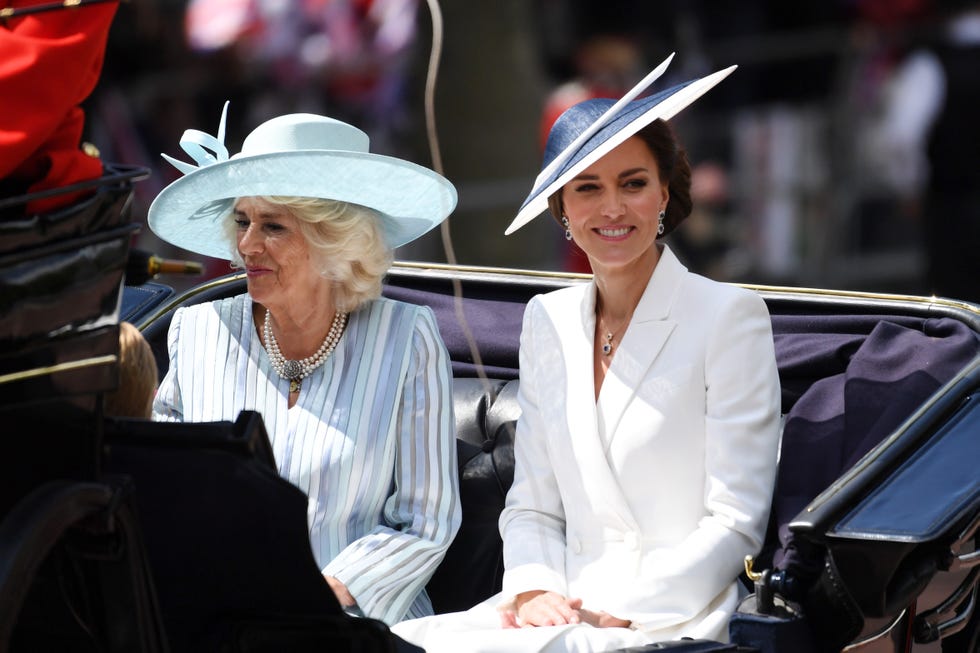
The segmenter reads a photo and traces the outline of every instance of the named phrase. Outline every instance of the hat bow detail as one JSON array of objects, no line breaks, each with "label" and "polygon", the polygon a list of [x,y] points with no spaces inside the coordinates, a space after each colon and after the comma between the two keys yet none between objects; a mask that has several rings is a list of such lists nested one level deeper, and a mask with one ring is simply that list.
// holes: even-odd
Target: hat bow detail
[{"label": "hat bow detail", "polygon": [[185,175],[213,164],[229,160],[228,150],[224,143],[226,127],[227,110],[230,103],[226,101],[223,108],[216,137],[202,131],[193,129],[186,129],[179,142],[180,146],[198,165],[188,164],[165,154],[161,154],[163,158]]}]

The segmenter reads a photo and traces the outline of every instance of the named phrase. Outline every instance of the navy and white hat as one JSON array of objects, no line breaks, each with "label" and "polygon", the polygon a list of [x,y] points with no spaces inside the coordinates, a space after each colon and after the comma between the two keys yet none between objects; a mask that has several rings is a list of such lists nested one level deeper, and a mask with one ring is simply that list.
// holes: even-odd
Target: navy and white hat
[{"label": "navy and white hat", "polygon": [[620,100],[604,99],[589,99],[573,106],[561,114],[552,127],[546,144],[542,169],[535,181],[533,188],[505,233],[509,235],[548,209],[548,198],[572,179],[620,144],[657,119],[670,119],[734,71],[737,66],[731,66],[707,76],[682,83],[644,98],[636,99],[650,84],[663,74],[674,55],[672,54]]},{"label": "navy and white hat", "polygon": [[369,135],[352,125],[324,116],[302,113],[283,115],[260,124],[243,141],[241,152],[229,158],[224,139],[227,106],[226,102],[216,137],[197,130],[186,130],[179,144],[198,166],[162,155],[185,175],[162,190],[149,207],[147,220],[151,230],[164,240],[185,249],[216,258],[232,259],[234,245],[223,236],[222,218],[231,210],[234,199],[246,196],[293,196],[331,199],[361,205],[379,212],[387,245],[393,249],[414,240],[444,221],[456,207],[457,193],[452,183],[432,170],[405,160],[369,152]]}]

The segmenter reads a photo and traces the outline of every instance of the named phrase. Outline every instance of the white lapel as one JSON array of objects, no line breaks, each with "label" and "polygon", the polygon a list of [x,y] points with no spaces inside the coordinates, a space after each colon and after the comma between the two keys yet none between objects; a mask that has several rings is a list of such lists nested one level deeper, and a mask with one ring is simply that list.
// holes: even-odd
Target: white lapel
[{"label": "white lapel", "polygon": [[607,434],[607,442],[611,442],[621,421],[639,386],[675,328],[676,322],[668,318],[680,284],[687,270],[665,245],[660,259],[635,310],[603,383],[601,398],[609,427]]},{"label": "white lapel", "polygon": [[568,296],[569,302],[558,309],[556,324],[566,369],[567,394],[565,398],[565,406],[573,447],[584,441],[590,445],[594,439],[596,419],[592,362],[592,336],[595,326],[595,310],[588,310],[590,305],[594,307],[595,289],[594,282],[582,286],[581,293]]},{"label": "white lapel", "polygon": [[578,469],[577,474],[583,479],[588,479],[588,493],[595,507],[608,517],[618,519],[624,529],[636,529],[637,525],[626,501],[617,477],[609,465],[604,446],[598,430],[594,387],[593,358],[593,342],[595,326],[595,284],[591,283],[582,287],[581,293],[568,296],[569,302],[559,308],[554,317],[562,318],[567,327],[558,328],[566,368],[567,390],[565,405],[569,444]]}]

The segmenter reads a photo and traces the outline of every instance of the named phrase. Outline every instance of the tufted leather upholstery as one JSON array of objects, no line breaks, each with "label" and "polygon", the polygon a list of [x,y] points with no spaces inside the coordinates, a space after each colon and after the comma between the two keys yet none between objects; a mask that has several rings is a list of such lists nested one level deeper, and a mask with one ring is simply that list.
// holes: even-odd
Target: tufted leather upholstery
[{"label": "tufted leather upholstery", "polygon": [[499,591],[503,572],[502,544],[498,529],[498,518],[514,475],[514,426],[520,413],[517,403],[518,380],[455,378],[453,387],[461,502],[463,515],[461,527],[445,558],[426,587],[437,613],[465,610]]}]

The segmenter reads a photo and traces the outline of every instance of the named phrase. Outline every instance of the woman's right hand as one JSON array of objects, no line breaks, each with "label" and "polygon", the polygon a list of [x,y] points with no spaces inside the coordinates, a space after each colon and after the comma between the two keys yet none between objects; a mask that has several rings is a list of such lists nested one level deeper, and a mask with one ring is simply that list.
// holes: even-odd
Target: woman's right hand
[{"label": "woman's right hand", "polygon": [[633,623],[630,621],[615,617],[604,611],[593,611],[582,608],[579,612],[582,621],[596,628],[630,628]]},{"label": "woman's right hand", "polygon": [[555,592],[536,590],[518,594],[515,598],[512,609],[501,611],[501,623],[503,628],[509,628],[577,624],[582,621],[579,611],[582,606],[582,599],[568,598]]},{"label": "woman's right hand", "polygon": [[336,597],[342,608],[349,608],[356,605],[356,601],[349,591],[346,585],[334,576],[323,575]]}]

